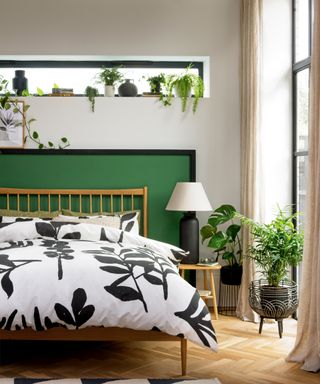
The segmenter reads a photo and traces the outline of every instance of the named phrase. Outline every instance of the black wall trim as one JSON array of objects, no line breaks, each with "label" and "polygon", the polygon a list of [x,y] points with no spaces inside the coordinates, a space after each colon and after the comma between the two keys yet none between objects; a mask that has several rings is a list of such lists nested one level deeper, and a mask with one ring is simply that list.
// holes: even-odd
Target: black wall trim
[{"label": "black wall trim", "polygon": [[179,155],[177,156],[185,155],[190,157],[190,181],[195,182],[196,180],[196,150],[184,149],[186,150],[170,149],[69,149],[65,150],[53,149],[46,150],[32,149],[0,149],[0,155],[2,154],[9,155],[7,154],[18,155],[71,155],[87,155],[91,156],[98,155],[148,155]]},{"label": "black wall trim", "polygon": [[121,66],[125,68],[186,68],[192,62],[193,67],[198,69],[200,77],[203,79],[203,75],[204,71],[203,66],[203,62],[195,61],[157,61],[147,60],[143,61],[135,60],[124,60],[102,61],[92,60],[92,61],[52,60],[0,60],[0,68],[99,68],[103,65],[107,67],[114,67]]}]

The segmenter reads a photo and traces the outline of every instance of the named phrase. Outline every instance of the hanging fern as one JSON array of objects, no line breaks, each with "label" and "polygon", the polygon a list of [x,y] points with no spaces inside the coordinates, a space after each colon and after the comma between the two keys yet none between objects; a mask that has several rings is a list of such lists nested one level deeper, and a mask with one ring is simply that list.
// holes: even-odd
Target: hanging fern
[{"label": "hanging fern", "polygon": [[198,108],[199,99],[203,97],[204,90],[204,86],[203,81],[201,77],[195,74],[190,73],[189,71],[192,67],[191,63],[186,69],[185,73],[181,75],[171,75],[166,77],[165,86],[165,95],[161,95],[160,99],[165,107],[171,105],[173,94],[174,88],[177,96],[181,98],[182,106],[182,112],[185,112],[186,110],[188,99],[191,95],[192,89],[194,93],[192,109],[194,114]]}]

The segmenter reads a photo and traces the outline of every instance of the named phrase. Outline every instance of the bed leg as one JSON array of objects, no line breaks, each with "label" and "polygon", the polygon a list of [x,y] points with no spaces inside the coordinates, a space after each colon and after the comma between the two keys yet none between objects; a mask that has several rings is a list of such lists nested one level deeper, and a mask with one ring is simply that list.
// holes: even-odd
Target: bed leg
[{"label": "bed leg", "polygon": [[187,339],[183,339],[185,338],[181,339],[181,362],[182,376],[185,376],[187,373]]}]

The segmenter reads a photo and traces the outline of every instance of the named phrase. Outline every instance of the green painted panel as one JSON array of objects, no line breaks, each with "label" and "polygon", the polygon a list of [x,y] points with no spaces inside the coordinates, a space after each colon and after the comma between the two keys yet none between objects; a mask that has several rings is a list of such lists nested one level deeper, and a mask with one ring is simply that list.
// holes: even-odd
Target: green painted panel
[{"label": "green painted panel", "polygon": [[78,154],[79,150],[77,154],[32,154],[0,154],[0,187],[41,188],[77,188],[81,189],[118,188],[133,188],[148,186],[149,224],[148,228],[149,237],[168,242],[178,245],[179,220],[180,213],[164,211],[166,204],[177,181],[190,181],[190,156],[186,154],[177,155],[155,154],[132,154],[128,155],[118,154]]}]

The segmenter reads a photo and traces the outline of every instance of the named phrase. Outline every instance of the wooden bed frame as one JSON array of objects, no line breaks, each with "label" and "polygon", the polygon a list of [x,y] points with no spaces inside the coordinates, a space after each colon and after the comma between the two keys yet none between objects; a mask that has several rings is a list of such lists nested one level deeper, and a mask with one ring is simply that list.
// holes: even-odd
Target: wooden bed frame
[{"label": "wooden bed frame", "polygon": [[[139,208],[141,212],[142,235],[147,236],[147,205],[148,191],[146,186],[142,188],[128,189],[99,189],[95,190],[73,189],[30,189],[0,188],[0,208],[5,209],[13,209],[31,212],[32,211],[45,211],[50,213],[55,210],[67,209],[71,210],[75,203],[80,213],[108,212],[134,210],[136,206],[136,199],[140,200]],[[87,327],[87,328],[75,330],[70,330],[63,328],[55,328],[43,331],[35,331],[31,328],[14,331],[0,330],[0,340],[42,340],[77,341],[179,341],[181,345],[181,366],[182,376],[186,375],[187,367],[187,339],[155,331],[140,331],[124,328]]]}]

